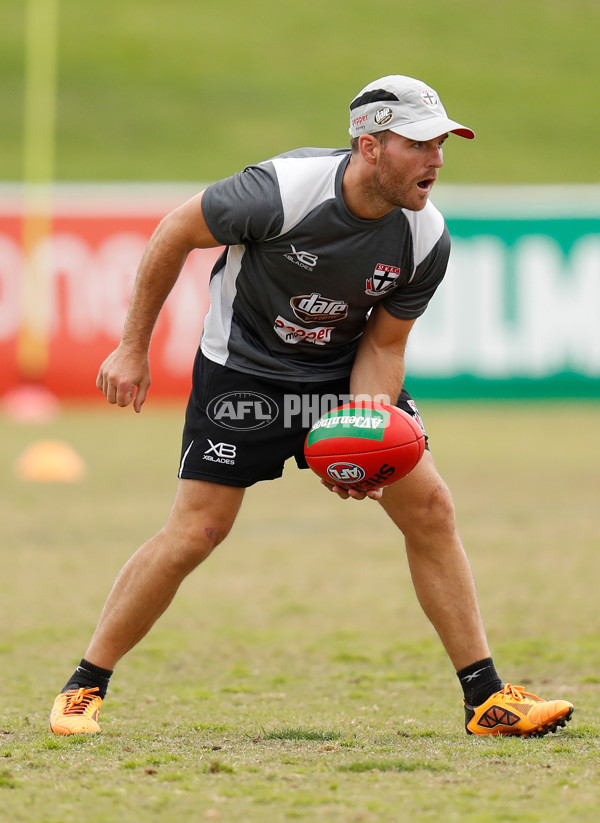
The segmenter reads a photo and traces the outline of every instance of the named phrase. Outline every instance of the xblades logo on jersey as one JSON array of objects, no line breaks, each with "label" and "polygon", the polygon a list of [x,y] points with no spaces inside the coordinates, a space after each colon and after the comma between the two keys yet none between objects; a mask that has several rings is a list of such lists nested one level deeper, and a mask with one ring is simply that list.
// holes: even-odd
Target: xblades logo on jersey
[{"label": "xblades logo on jersey", "polygon": [[378,263],[372,276],[366,280],[366,284],[365,293],[371,295],[380,296],[392,290],[397,284],[396,282],[401,272],[400,268]]},{"label": "xblades logo on jersey", "polygon": [[294,264],[310,271],[316,266],[318,259],[318,255],[305,251],[297,251],[293,244],[290,244],[292,252],[284,255],[284,257]]},{"label": "xblades logo on jersey", "polygon": [[313,294],[295,296],[290,299],[290,304],[295,315],[303,322],[333,322],[346,318],[348,311],[348,303],[341,300],[330,299],[322,296],[318,293],[311,293]]}]

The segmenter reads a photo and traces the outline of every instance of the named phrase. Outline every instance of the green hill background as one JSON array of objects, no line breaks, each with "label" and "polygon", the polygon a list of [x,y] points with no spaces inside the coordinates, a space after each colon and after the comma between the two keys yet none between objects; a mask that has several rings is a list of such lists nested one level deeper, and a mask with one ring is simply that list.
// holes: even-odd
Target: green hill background
[{"label": "green hill background", "polygon": [[[450,115],[476,129],[477,141],[453,140],[447,149],[444,182],[600,182],[598,83],[600,79],[600,2],[596,0],[466,0],[415,2],[328,0],[276,3],[271,0],[158,0],[59,0],[59,80],[56,179],[66,181],[206,181],[228,175],[244,165],[300,145],[347,145],[347,103],[365,83],[387,73],[402,73],[421,77],[438,90]],[[25,13],[29,0],[2,0],[0,38],[0,180],[17,181],[22,177],[22,155]]]}]

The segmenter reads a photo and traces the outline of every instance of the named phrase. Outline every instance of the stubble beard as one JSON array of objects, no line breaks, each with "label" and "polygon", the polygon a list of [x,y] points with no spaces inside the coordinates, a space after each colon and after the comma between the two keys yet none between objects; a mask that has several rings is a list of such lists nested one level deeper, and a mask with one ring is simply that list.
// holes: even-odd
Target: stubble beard
[{"label": "stubble beard", "polygon": [[412,191],[413,185],[407,183],[399,173],[393,169],[384,150],[381,155],[380,163],[372,183],[373,196],[383,204],[388,204],[388,211],[394,208],[403,208],[413,211],[418,211],[424,208],[428,199],[428,192],[420,196]]}]

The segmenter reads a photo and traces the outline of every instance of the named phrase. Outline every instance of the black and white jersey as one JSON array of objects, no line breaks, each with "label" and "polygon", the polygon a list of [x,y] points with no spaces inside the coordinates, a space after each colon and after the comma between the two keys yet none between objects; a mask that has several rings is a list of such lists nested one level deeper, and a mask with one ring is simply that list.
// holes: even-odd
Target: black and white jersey
[{"label": "black and white jersey", "polygon": [[210,277],[210,304],[200,344],[205,357],[230,368],[273,379],[303,381],[327,380],[348,375],[371,308],[380,301],[395,318],[412,319],[422,314],[445,273],[451,242],[442,216],[429,201],[422,211],[414,212],[398,208],[377,220],[359,219],[348,211],[342,195],[342,179],[350,158],[350,150],[308,148],[294,151],[248,168],[207,188],[202,203],[205,220],[215,239],[226,246]]}]

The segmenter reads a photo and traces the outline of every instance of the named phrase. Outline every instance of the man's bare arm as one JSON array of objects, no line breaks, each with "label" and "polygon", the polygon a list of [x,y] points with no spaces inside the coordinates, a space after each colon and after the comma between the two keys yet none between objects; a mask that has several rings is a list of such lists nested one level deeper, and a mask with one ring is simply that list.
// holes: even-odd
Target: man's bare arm
[{"label": "man's bare arm", "polygon": [[[361,339],[351,374],[350,383],[350,392],[355,400],[369,398],[376,401],[394,404],[399,396],[403,385],[405,370],[404,357],[408,335],[415,320],[402,320],[394,317],[381,306],[374,309]],[[368,492],[363,492],[338,486],[323,480],[322,484],[344,499],[351,497],[357,499],[368,497],[375,499],[381,499],[382,489],[375,489]]]},{"label": "man's bare arm", "polygon": [[385,397],[390,398],[384,402],[395,403],[403,386],[405,373],[405,352],[409,333],[415,321],[395,318],[382,306],[378,306],[373,311],[362,337],[351,374],[350,391],[353,396],[366,395],[373,399]]},{"label": "man's bare arm", "polygon": [[203,215],[201,203],[202,192],[170,213],[162,220],[149,241],[139,266],[120,344],[101,365],[96,382],[97,387],[104,393],[109,403],[125,407],[132,402],[135,411],[140,412],[151,383],[148,355],[151,337],[162,307],[178,278],[189,253],[195,248],[212,248],[220,245],[210,232]]}]

